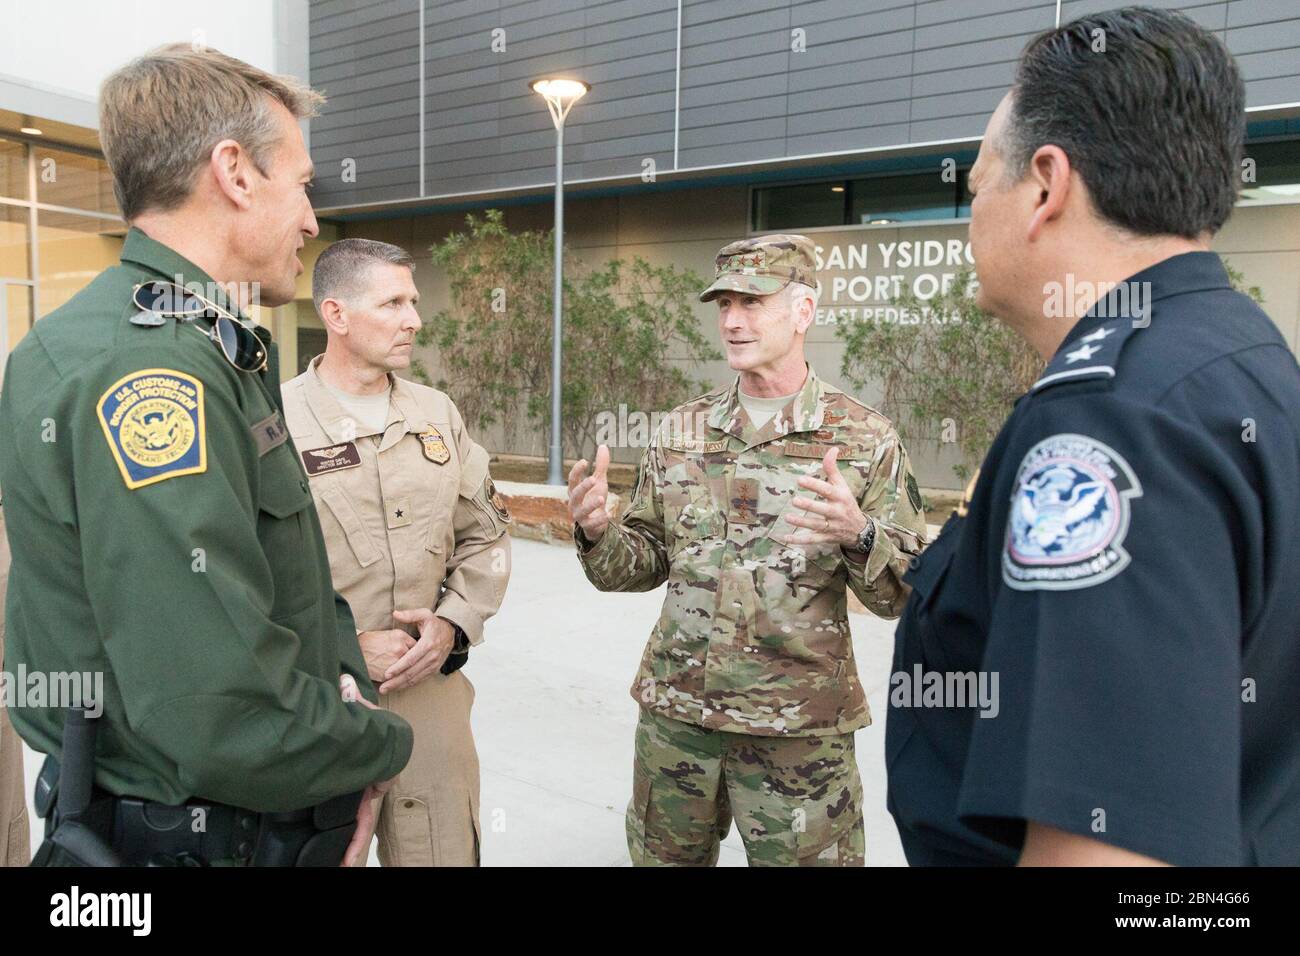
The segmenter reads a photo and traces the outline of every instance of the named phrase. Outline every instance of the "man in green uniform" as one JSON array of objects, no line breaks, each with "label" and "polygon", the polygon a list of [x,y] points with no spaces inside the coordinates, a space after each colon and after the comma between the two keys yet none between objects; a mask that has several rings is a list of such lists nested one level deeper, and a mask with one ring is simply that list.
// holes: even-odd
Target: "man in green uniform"
[{"label": "man in green uniform", "polygon": [[[38,322],[9,357],[0,404],[0,479],[14,553],[7,612],[8,665],[34,671],[104,674],[94,782],[111,800],[119,827],[188,803],[199,839],[170,831],[158,846],[114,846],[129,863],[161,853],[175,862],[256,862],[273,822],[267,812],[307,811],[293,825],[340,829],[312,808],[392,779],[409,759],[413,734],[402,718],[370,707],[348,688],[375,699],[347,605],[333,593],[325,546],[307,481],[282,420],[276,361],[269,335],[217,316],[292,300],[301,265],[295,254],[318,229],[305,191],[313,173],[296,120],[312,114],[321,97],[289,78],[272,76],[219,53],[178,44],[149,53],[108,78],[101,92],[101,136],[124,217],[132,224],[120,260],[64,306]],[[28,705],[10,711],[16,729],[36,750],[58,756],[66,710]],[[156,281],[186,284],[187,293],[165,294]]]},{"label": "man in green uniform", "polygon": [[715,281],[700,297],[718,303],[721,338],[737,380],[673,410],[645,453],[630,508],[617,524],[606,514],[608,449],[600,447],[592,476],[580,460],[569,474],[569,505],[581,564],[591,583],[604,591],[646,591],[668,582],[663,611],[648,643],[632,692],[641,706],[627,835],[634,864],[713,864],[734,816],[752,865],[861,865],[864,861],[862,790],[854,755],[854,732],[871,721],[856,671],[845,604],[848,588],[880,617],[897,617],[909,592],[901,577],[926,540],[922,501],[900,438],[888,419],[818,378],[804,360],[804,338],[815,317],[815,258],[812,243],[803,236],[773,235],[733,242],[717,254]]}]

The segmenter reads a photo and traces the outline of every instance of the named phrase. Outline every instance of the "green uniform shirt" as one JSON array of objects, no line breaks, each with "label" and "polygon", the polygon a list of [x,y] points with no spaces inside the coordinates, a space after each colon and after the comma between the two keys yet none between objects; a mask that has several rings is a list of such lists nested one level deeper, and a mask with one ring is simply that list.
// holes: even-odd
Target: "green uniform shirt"
[{"label": "green uniform shirt", "polygon": [[[98,741],[97,783],[110,792],[177,804],[196,797],[268,812],[301,808],[397,775],[409,758],[413,732],[401,717],[340,699],[339,676],[352,673],[365,696],[374,699],[347,604],[334,593],[320,526],[304,473],[282,424],[275,365],[265,374],[236,371],[197,325],[169,319],[161,328],[133,324],[132,286],[154,278],[202,284],[206,297],[221,301],[209,276],[173,251],[132,228],[121,253],[122,264],[105,271],[63,307],[39,321],[9,357],[0,404],[0,478],[13,558],[7,612],[6,668],[12,672],[103,672],[104,714]],[[36,750],[59,754],[64,710],[31,705],[10,710],[15,728]]]},{"label": "green uniform shirt", "polygon": [[[575,533],[580,561],[591,583],[604,591],[646,591],[668,582],[663,609],[647,645],[632,692],[644,708],[665,717],[724,732],[779,736],[844,735],[870,723],[866,699],[855,669],[845,593],[850,588],[868,609],[883,617],[898,617],[910,590],[901,577],[925,543],[926,527],[919,491],[898,433],[886,418],[820,379],[810,370],[802,390],[762,428],[755,428],[739,400],[738,381],[680,406],[670,414],[643,457],[636,490],[626,513],[592,545],[578,528]],[[853,562],[835,544],[784,545],[779,538],[800,531],[787,520],[795,497],[816,498],[797,484],[801,475],[824,478],[823,459],[833,445],[839,448],[837,466],[863,512],[875,522],[877,535],[867,562]]]}]

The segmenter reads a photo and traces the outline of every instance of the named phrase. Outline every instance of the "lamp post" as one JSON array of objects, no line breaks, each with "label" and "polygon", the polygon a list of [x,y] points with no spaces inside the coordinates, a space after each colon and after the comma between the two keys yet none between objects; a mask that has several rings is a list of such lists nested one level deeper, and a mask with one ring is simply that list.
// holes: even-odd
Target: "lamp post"
[{"label": "lamp post", "polygon": [[552,389],[552,408],[548,474],[547,483],[556,485],[565,484],[563,472],[561,403],[562,333],[563,185],[563,137],[565,120],[573,104],[590,90],[590,85],[584,82],[565,78],[552,77],[534,80],[529,87],[544,98],[556,129],[556,162],[555,185]]}]

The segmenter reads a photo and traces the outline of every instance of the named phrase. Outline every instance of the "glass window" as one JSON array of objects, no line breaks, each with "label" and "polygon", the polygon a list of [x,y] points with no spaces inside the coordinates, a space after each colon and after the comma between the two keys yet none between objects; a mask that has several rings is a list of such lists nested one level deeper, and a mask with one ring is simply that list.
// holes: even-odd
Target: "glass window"
[{"label": "glass window", "polygon": [[759,188],[754,193],[754,229],[761,231],[943,219],[969,215],[969,196],[965,190],[966,170],[959,168],[955,182],[945,182],[940,171],[927,172]]},{"label": "glass window", "polygon": [[112,179],[107,162],[100,158],[61,150],[36,147],[37,199],[42,203],[117,215],[120,213],[113,194]]},{"label": "glass window", "polygon": [[0,280],[7,278],[30,279],[29,235],[29,207],[0,204]]},{"label": "glass window", "polygon": [[47,315],[67,301],[104,269],[117,264],[126,228],[124,223],[92,217],[38,210],[39,316]]},{"label": "glass window", "polygon": [[1252,183],[1248,177],[1243,183],[1242,200],[1248,203],[1291,201],[1300,200],[1300,140],[1248,144],[1245,151],[1249,160],[1253,161],[1253,168],[1247,166],[1246,171],[1254,178]]},{"label": "glass window", "polygon": [[843,182],[825,182],[820,183],[764,188],[755,192],[755,228],[759,231],[774,231],[822,226],[844,225],[846,188]]},{"label": "glass window", "polygon": [[925,173],[854,180],[850,185],[851,204],[849,222],[853,224],[886,223],[905,221],[954,218],[958,204],[957,183],[944,181],[939,171]]},{"label": "glass window", "polygon": [[304,372],[313,358],[325,352],[327,343],[327,332],[322,328],[310,328],[298,327],[297,332],[297,373],[300,374]]},{"label": "glass window", "polygon": [[0,139],[0,196],[23,200],[28,200],[28,182],[25,144],[8,140]]},{"label": "glass window", "polygon": [[[5,338],[3,351],[12,350],[31,327],[32,322],[31,295],[30,287],[11,283],[0,282],[0,308],[3,312]],[[4,355],[0,353],[0,374],[3,374],[3,361]]]}]

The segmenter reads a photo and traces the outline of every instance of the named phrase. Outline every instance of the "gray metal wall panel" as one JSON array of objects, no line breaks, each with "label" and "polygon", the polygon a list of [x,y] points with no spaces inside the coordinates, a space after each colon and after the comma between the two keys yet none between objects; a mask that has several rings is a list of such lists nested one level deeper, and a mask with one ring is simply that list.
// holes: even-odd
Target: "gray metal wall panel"
[{"label": "gray metal wall panel", "polygon": [[[526,89],[530,78],[556,71],[591,81],[594,91],[575,108],[566,130],[566,176],[573,180],[639,173],[644,158],[671,169],[676,117],[682,169],[977,136],[1012,79],[1016,59],[1029,38],[1055,22],[1055,0],[682,0],[681,81],[677,86],[677,0],[425,0],[425,192],[436,195],[548,183],[553,177],[554,130],[539,98]],[[311,80],[331,97],[323,115],[313,122],[313,154],[323,169],[316,201],[330,205],[419,195],[418,0],[314,0],[310,6]],[[1300,100],[1300,2],[1287,0],[1143,0],[1150,5],[1179,9],[1219,34],[1240,59],[1251,105]],[[1117,0],[1063,0],[1062,20],[1114,7]],[[337,165],[348,156],[372,174],[370,182],[339,183]],[[791,52],[791,31],[805,30],[807,52]],[[492,30],[505,29],[506,52],[491,51]]]},{"label": "gray metal wall panel", "polygon": [[[1295,102],[1300,100],[1300,47],[1242,56],[1238,60],[1247,81],[1247,103],[1268,103]],[[1251,90],[1253,80],[1270,80],[1281,79],[1291,83],[1291,92],[1285,95],[1288,99],[1270,99],[1262,95],[1256,97]]]},{"label": "gray metal wall panel", "polygon": [[[319,203],[363,203],[405,198],[418,191],[418,145],[419,140],[418,49],[418,0],[389,0],[368,4],[343,4],[330,1],[311,4],[309,24],[312,83],[328,97],[320,116],[312,121],[311,150],[317,169],[315,201]],[[355,164],[355,182],[343,181],[343,163]]]},{"label": "gray metal wall panel", "polygon": [[1294,18],[1300,14],[1300,10],[1294,0],[1233,0],[1229,5],[1226,26],[1230,28],[1265,23],[1269,23]]},{"label": "gray metal wall panel", "polygon": [[1226,39],[1230,49],[1237,53],[1252,53],[1300,49],[1300,16],[1292,19],[1240,28],[1229,28],[1226,32]]},{"label": "gray metal wall panel", "polygon": [[[574,73],[594,84],[597,91],[576,109],[566,128],[566,174],[572,178],[607,174],[587,171],[588,163],[639,170],[641,155],[671,147],[675,46],[675,0],[576,4],[569,0],[533,0],[522,3],[501,3],[498,10],[457,21],[441,20],[436,9],[426,9],[426,37],[437,32],[437,42],[427,46],[426,155],[428,166],[427,189],[430,194],[544,182],[552,176],[554,132],[541,100],[527,89],[527,80],[549,72]],[[492,27],[505,29],[506,51],[500,54],[490,51]],[[492,77],[473,75],[489,63],[496,71]]]}]

